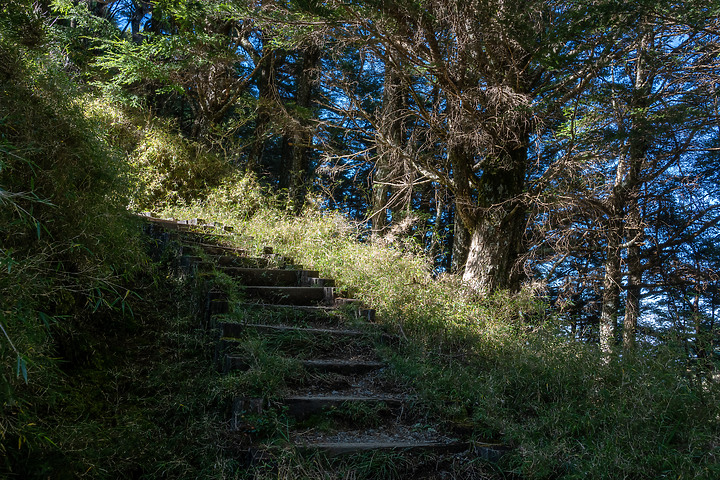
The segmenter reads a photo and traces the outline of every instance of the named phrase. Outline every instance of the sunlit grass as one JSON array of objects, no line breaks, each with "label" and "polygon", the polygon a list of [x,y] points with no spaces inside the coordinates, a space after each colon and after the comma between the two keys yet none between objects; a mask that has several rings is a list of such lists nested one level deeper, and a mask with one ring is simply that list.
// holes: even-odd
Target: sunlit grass
[{"label": "sunlit grass", "polygon": [[[503,466],[531,478],[715,478],[718,474],[720,439],[718,420],[720,392],[716,384],[705,386],[678,367],[671,349],[645,345],[637,355],[614,359],[609,365],[603,362],[596,346],[569,340],[558,320],[530,290],[513,295],[501,292],[489,298],[480,298],[465,289],[456,276],[433,277],[430,261],[403,242],[382,245],[365,242],[366,232],[335,213],[311,210],[299,217],[287,215],[265,196],[249,191],[252,206],[241,200],[236,209],[218,192],[204,201],[166,210],[165,214],[179,218],[199,217],[234,227],[236,241],[259,251],[265,244],[305,266],[320,270],[322,277],[334,278],[342,289],[376,309],[379,321],[404,340],[390,359],[400,380],[419,393],[431,417],[471,427],[478,441],[498,441],[515,448],[502,461]],[[245,187],[255,184],[246,180]]]}]

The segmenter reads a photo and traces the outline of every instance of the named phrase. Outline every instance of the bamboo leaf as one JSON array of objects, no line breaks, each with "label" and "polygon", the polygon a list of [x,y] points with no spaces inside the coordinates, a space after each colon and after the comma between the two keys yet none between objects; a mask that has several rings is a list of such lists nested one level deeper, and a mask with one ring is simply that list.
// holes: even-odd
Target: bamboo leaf
[{"label": "bamboo leaf", "polygon": [[26,384],[28,383],[28,378],[27,365],[25,359],[23,359],[19,354],[17,357],[17,377],[19,378],[21,374]]}]

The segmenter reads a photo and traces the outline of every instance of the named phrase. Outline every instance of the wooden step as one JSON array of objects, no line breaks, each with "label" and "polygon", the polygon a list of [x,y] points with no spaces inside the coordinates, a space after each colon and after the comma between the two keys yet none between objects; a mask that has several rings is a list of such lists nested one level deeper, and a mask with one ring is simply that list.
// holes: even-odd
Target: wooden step
[{"label": "wooden step", "polygon": [[308,276],[306,285],[316,287],[335,287],[335,280],[333,279],[320,278],[316,278],[316,276]]},{"label": "wooden step", "polygon": [[[234,268],[245,269],[249,269],[286,270],[289,265],[284,258],[262,257],[250,257],[226,255],[221,255],[217,256],[213,255],[204,257],[196,255],[183,254],[181,258],[181,264],[186,265],[200,265],[204,271],[215,269],[232,275]],[[296,266],[292,271],[298,271]]]},{"label": "wooden step", "polygon": [[[310,395],[306,396],[291,396],[280,399],[272,404],[284,406],[286,413],[297,420],[302,421],[313,415],[332,409],[337,410],[352,404],[362,404],[381,409],[398,412],[403,406],[403,401],[395,397],[381,396],[335,395]],[[259,398],[236,398],[233,403],[232,424],[236,427],[242,424],[242,420],[246,414],[263,414],[268,407],[267,401]]]},{"label": "wooden step", "polygon": [[464,452],[471,452],[471,444],[432,429],[419,429],[405,425],[388,422],[377,428],[373,428],[353,430],[341,430],[334,432],[322,432],[312,429],[291,434],[290,440],[299,450],[307,452],[315,452],[320,451],[330,456],[365,452],[370,451],[387,451],[407,453],[429,453],[446,454]]},{"label": "wooden step", "polygon": [[328,359],[326,360],[305,360],[301,362],[305,369],[315,371],[326,373],[338,373],[344,375],[350,375],[366,373],[386,367],[386,363],[373,361],[360,361],[336,359]]},{"label": "wooden step", "polygon": [[266,309],[279,310],[300,311],[311,314],[316,313],[326,313],[335,311],[338,309],[334,306],[312,305],[300,305],[278,304],[262,303],[246,302],[238,303],[238,307],[245,308],[259,309],[263,310]]},{"label": "wooden step", "polygon": [[[225,322],[220,322],[221,334],[223,338],[228,339],[240,337],[246,329],[250,328],[261,331],[279,333],[294,332],[311,334],[316,335],[327,335],[366,338],[377,336],[375,332],[365,332],[357,330],[316,328],[308,328],[279,325],[257,324],[245,324]],[[381,338],[388,334],[380,334]]]},{"label": "wooden step", "polygon": [[274,269],[262,268],[227,267],[220,267],[221,271],[236,279],[242,284],[250,286],[310,286],[310,278],[317,277],[318,271],[304,270]]},{"label": "wooden step", "polygon": [[308,396],[296,396],[286,397],[280,400],[280,403],[286,407],[289,415],[297,420],[302,420],[307,418],[314,414],[320,413],[329,409],[339,409],[349,404],[363,404],[373,406],[382,406],[392,410],[396,410],[402,407],[403,401],[395,397],[377,396],[335,395],[310,395]]},{"label": "wooden step", "polygon": [[[335,311],[339,308],[335,306],[316,305],[310,306],[295,305],[277,304],[259,303],[246,302],[238,304],[238,306],[244,308],[269,309],[284,310],[282,309],[303,311],[308,313],[321,312],[330,312]],[[371,323],[375,322],[376,313],[374,309],[363,308],[362,304],[357,306],[359,307],[355,311],[355,317],[365,320]]]},{"label": "wooden step", "polygon": [[[323,373],[337,373],[343,375],[353,375],[366,373],[383,368],[387,365],[381,362],[369,361],[359,361],[336,359],[329,359],[327,360],[299,360],[300,364],[307,370]],[[247,358],[233,355],[226,355],[223,367],[223,372],[226,373],[236,370],[247,370],[251,365]]]},{"label": "wooden step", "polygon": [[248,286],[243,290],[247,295],[258,298],[268,302],[286,305],[331,305],[334,301],[334,292],[333,288],[325,287],[285,287],[263,286]]},{"label": "wooden step", "polygon": [[[209,226],[205,220],[196,218],[188,220],[168,219],[143,215],[142,217],[144,220],[153,224],[161,226],[169,230],[175,230],[186,229],[190,227],[205,226]],[[212,227],[216,227],[213,223]]]},{"label": "wooden step", "polygon": [[321,452],[328,456],[337,456],[361,453],[371,451],[384,451],[409,454],[426,453],[444,454],[459,453],[468,450],[470,446],[469,443],[460,441],[450,442],[435,442],[390,441],[386,442],[331,442],[303,443],[295,445],[297,449],[304,453]]},{"label": "wooden step", "polygon": [[182,249],[196,254],[198,251],[202,251],[210,255],[217,255],[224,256],[222,255],[247,256],[248,254],[247,250],[241,248],[213,243],[195,242],[190,241],[184,244]]},{"label": "wooden step", "polygon": [[221,315],[229,312],[229,303],[227,294],[220,290],[213,289],[207,292],[205,299],[205,303],[203,313],[203,323],[205,327],[214,328],[216,327],[213,323],[215,315]]}]

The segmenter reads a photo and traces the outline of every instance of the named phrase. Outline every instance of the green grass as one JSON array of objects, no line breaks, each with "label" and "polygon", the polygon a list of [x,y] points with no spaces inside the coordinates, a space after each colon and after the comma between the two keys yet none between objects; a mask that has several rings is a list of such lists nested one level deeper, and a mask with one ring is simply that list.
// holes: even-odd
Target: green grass
[{"label": "green grass", "polygon": [[331,213],[310,211],[299,217],[288,216],[271,205],[256,207],[251,216],[242,204],[237,211],[224,200],[210,196],[203,202],[166,211],[177,218],[198,216],[234,226],[238,242],[256,250],[271,244],[277,253],[293,257],[296,262],[321,271],[322,277],[335,278],[339,285],[378,310],[378,321],[405,340],[389,357],[399,381],[418,392],[431,417],[471,432],[478,441],[500,442],[513,448],[501,461],[502,470],[532,479],[579,478],[716,478],[720,476],[720,390],[717,383],[704,382],[687,373],[673,350],[659,346],[641,345],[637,354],[605,363],[596,346],[575,342],[567,337],[562,326],[530,290],[511,297],[503,292],[483,300],[464,290],[458,279],[447,275],[433,280],[429,261],[407,244],[379,246],[357,240],[364,237],[362,229]]}]

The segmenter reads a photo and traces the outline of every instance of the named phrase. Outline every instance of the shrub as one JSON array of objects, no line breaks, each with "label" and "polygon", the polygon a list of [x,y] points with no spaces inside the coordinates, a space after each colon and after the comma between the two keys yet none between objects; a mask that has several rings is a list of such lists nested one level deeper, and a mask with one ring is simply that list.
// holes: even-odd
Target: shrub
[{"label": "shrub", "polygon": [[35,25],[39,11],[27,2],[18,1],[0,6],[0,58],[3,64],[13,66],[11,71],[0,71],[0,258],[0,363],[0,395],[3,410],[0,416],[0,451],[4,463],[28,454],[29,449],[52,442],[44,428],[40,411],[51,411],[65,382],[57,367],[63,341],[81,336],[84,325],[108,320],[105,312],[128,307],[129,292],[125,282],[145,264],[138,226],[127,213],[128,177],[120,153],[108,144],[109,126],[94,113],[87,99],[62,71],[63,59],[44,46],[45,27],[40,28],[32,42],[26,42],[16,30]]},{"label": "shrub", "polygon": [[130,207],[134,209],[145,210],[203,198],[209,189],[220,185],[224,177],[230,173],[230,167],[228,163],[209,151],[199,143],[188,140],[176,133],[174,128],[170,122],[154,119],[143,127],[143,135],[136,148],[130,155],[129,162],[133,169],[134,181],[136,187]]}]

